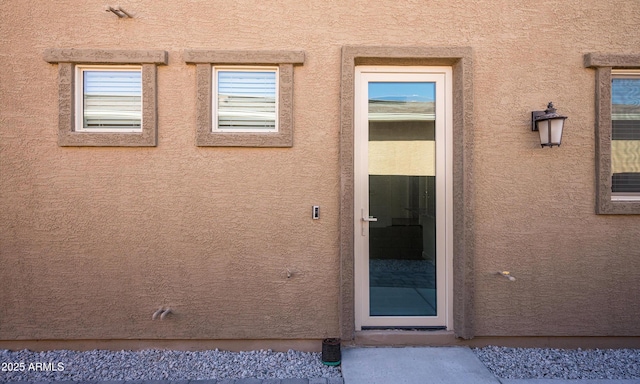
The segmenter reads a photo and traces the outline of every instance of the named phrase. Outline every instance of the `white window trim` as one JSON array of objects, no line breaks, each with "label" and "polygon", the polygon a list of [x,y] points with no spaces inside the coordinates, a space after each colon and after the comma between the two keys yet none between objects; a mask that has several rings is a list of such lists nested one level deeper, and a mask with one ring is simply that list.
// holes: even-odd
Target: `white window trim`
[{"label": "white window trim", "polygon": [[[611,69],[611,79],[620,78],[627,78],[640,79],[640,70],[616,69]],[[640,193],[633,193],[611,192],[611,201],[621,201],[636,202],[640,202]],[[613,96],[613,89],[610,95]],[[613,113],[611,117],[612,122],[613,120]],[[613,156],[613,149],[611,152]],[[613,172],[610,173],[613,175]]]},{"label": "white window trim", "polygon": [[127,71],[136,70],[140,72],[142,77],[142,65],[75,65],[75,122],[74,131],[79,132],[104,133],[140,133],[143,131],[144,87],[141,80],[141,119],[139,128],[88,128],[84,127],[84,111],[83,76],[84,71]]},{"label": "white window trim", "polygon": [[[228,133],[279,133],[280,87],[279,81],[279,67],[275,66],[212,66],[212,102],[211,100],[212,121],[211,132]],[[271,72],[275,73],[275,120],[273,129],[220,129],[218,122],[218,88],[217,75],[219,71]]]}]

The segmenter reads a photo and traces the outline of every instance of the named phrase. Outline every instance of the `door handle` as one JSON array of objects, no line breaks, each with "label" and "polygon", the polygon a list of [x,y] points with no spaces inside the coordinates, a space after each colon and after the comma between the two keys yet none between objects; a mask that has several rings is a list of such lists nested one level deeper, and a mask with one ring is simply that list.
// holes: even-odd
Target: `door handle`
[{"label": "door handle", "polygon": [[377,222],[378,219],[375,217],[369,216],[365,216],[364,209],[361,210],[362,216],[362,221],[367,222]]},{"label": "door handle", "polygon": [[366,215],[365,214],[364,209],[361,209],[362,232],[361,234],[362,236],[366,236],[366,227],[365,223],[370,222],[377,222],[378,218]]}]

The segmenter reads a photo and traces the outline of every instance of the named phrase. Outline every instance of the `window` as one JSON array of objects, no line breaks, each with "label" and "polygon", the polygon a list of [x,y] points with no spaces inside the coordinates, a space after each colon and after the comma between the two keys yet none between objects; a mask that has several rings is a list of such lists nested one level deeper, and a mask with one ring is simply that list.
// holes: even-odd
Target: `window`
[{"label": "window", "polygon": [[142,132],[142,95],[141,66],[76,66],[76,114],[75,131],[82,132]]},{"label": "window", "polygon": [[612,108],[611,118],[612,122],[611,153],[612,201],[640,201],[640,71],[625,71],[613,70],[612,75],[612,84],[611,88]]},{"label": "window", "polygon": [[184,54],[185,62],[196,65],[197,108],[196,117],[196,145],[201,146],[272,147],[291,147],[293,143],[293,83],[294,65],[301,65],[304,61],[304,53],[295,51],[206,51],[186,50]]},{"label": "window", "polygon": [[213,131],[226,132],[277,132],[278,90],[277,68],[266,69],[260,68],[215,68],[213,84],[214,102]]},{"label": "window", "polygon": [[93,50],[88,49],[50,49],[44,52],[44,58],[48,63],[58,63],[59,107],[58,130],[58,146],[155,146],[157,142],[157,86],[156,81],[157,65],[167,65],[167,53],[162,51]]},{"label": "window", "polygon": [[592,53],[585,55],[585,66],[596,70],[596,214],[640,214],[640,54],[607,54]]}]

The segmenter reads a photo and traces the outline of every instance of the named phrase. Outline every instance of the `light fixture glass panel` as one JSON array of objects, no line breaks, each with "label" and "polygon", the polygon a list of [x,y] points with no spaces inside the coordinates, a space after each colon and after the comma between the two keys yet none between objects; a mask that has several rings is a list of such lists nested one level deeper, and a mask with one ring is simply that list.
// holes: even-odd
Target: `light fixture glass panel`
[{"label": "light fixture glass panel", "polygon": [[558,144],[558,146],[561,142],[562,134],[563,129],[564,119],[551,119],[553,120],[549,120],[551,127],[551,143],[554,144]]},{"label": "light fixture glass panel", "polygon": [[544,120],[540,121],[537,121],[536,124],[537,125],[540,136],[540,141],[542,145],[546,145],[549,144],[549,120]]}]

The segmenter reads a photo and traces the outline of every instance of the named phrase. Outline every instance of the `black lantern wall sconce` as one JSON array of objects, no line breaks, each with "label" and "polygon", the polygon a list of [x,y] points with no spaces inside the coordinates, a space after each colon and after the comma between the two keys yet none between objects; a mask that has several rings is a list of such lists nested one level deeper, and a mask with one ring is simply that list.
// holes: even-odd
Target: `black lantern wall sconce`
[{"label": "black lantern wall sconce", "polygon": [[542,147],[549,146],[547,147],[559,146],[561,144],[564,122],[568,117],[557,114],[552,102],[549,102],[546,111],[532,111],[532,131],[539,131],[541,145]]}]

